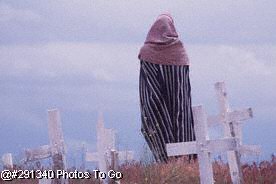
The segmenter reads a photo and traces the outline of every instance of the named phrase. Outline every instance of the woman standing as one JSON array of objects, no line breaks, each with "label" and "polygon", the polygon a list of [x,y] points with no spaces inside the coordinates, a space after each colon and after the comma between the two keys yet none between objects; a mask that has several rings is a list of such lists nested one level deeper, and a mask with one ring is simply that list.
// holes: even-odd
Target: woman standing
[{"label": "woman standing", "polygon": [[189,76],[189,61],[182,43],[179,39],[174,24],[172,17],[168,14],[161,14],[154,23],[149,31],[145,42],[139,53],[140,64],[140,79],[139,84],[141,117],[142,123],[141,130],[157,162],[166,162],[168,158],[166,150],[166,143],[194,141],[195,139],[193,120],[191,105],[191,90]]}]

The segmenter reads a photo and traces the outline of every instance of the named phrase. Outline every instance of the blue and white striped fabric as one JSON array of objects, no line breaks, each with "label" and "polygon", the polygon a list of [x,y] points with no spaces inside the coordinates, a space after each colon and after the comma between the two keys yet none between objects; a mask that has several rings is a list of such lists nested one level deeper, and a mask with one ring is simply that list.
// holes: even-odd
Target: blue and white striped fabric
[{"label": "blue and white striped fabric", "polygon": [[189,66],[165,65],[155,64],[141,60],[139,87],[140,99],[140,104],[142,125],[141,130],[151,151],[158,162],[166,162],[168,158],[165,147],[166,143],[194,141],[195,139],[193,120],[191,104],[191,90],[189,76]]}]

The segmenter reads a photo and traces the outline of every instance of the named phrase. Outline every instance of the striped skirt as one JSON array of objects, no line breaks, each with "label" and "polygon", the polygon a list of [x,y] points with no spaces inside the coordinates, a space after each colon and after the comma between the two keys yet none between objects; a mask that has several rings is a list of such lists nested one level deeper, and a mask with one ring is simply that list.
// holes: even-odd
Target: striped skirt
[{"label": "striped skirt", "polygon": [[159,162],[166,162],[168,158],[166,150],[166,143],[194,141],[195,139],[193,120],[191,104],[191,90],[189,76],[189,66],[163,65],[150,63],[145,61],[141,61],[140,70],[139,88],[141,116],[142,123],[141,130],[150,149],[153,154],[156,161]]}]

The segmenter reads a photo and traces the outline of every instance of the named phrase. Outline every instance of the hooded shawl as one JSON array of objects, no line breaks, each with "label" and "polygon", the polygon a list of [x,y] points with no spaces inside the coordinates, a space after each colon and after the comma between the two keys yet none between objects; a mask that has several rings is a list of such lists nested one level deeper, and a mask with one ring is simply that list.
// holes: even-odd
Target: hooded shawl
[{"label": "hooded shawl", "polygon": [[172,17],[168,14],[161,14],[154,23],[151,28],[147,35],[146,40],[143,46],[140,51],[138,58],[141,60],[147,61],[155,64],[172,65],[189,65],[189,61],[186,52],[182,43],[179,39],[174,24]]}]

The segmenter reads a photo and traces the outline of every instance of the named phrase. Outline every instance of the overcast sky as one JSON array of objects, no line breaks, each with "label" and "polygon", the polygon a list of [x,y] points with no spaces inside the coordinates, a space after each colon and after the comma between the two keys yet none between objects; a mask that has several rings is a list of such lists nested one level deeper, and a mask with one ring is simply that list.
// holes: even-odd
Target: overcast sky
[{"label": "overcast sky", "polygon": [[191,78],[193,105],[202,104],[210,115],[218,112],[213,84],[218,81],[225,81],[229,93],[230,103],[233,109],[240,109],[244,107],[253,107],[254,119],[246,121],[243,131],[245,144],[260,144],[264,150],[260,158],[269,158],[271,153],[275,153],[276,147],[275,121],[276,117],[276,33],[276,1],[266,1],[248,0],[234,1],[230,0],[166,1],[140,1],[66,0],[52,0],[46,1],[28,0],[24,1],[12,0],[0,0],[0,145],[0,154],[7,152],[17,153],[25,148],[34,147],[48,143],[47,126],[47,109],[54,108],[59,108],[61,112],[64,134],[68,148],[72,150],[78,150],[82,142],[91,150],[95,150],[95,143],[96,135],[95,128],[98,110],[102,109],[107,127],[116,129],[118,133],[118,146],[123,149],[129,148],[134,149],[139,153],[144,140],[140,134],[140,123],[138,87],[139,63],[137,56],[146,36],[147,32],[157,16],[163,12],[170,12],[175,20],[176,28],[187,50],[191,63]]}]

